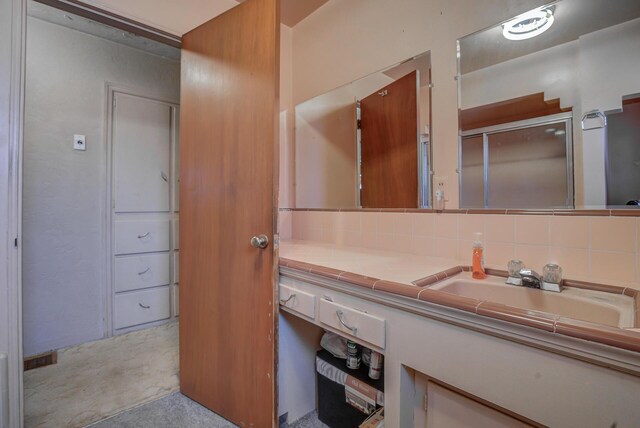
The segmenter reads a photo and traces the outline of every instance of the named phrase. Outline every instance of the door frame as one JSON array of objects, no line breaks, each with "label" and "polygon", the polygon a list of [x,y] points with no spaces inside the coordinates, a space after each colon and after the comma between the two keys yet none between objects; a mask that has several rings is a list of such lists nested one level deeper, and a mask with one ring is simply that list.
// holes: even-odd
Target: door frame
[{"label": "door frame", "polygon": [[[111,337],[116,333],[113,326],[114,316],[114,296],[115,290],[113,282],[115,265],[113,251],[114,240],[113,183],[113,146],[114,104],[116,94],[120,94],[144,99],[150,101],[168,105],[171,110],[170,176],[171,177],[169,198],[170,214],[171,219],[176,214],[174,205],[176,164],[175,163],[177,140],[176,130],[177,118],[176,112],[179,108],[179,101],[175,100],[164,99],[135,88],[110,82],[105,82],[105,101],[104,138],[106,162],[106,181],[102,188],[104,192],[102,200],[105,205],[102,229],[104,238],[103,271],[102,278],[106,281],[103,290],[103,306],[104,310],[103,327],[104,337]],[[170,269],[171,319],[175,317],[173,297],[174,293],[174,269]],[[170,257],[173,258],[174,244],[174,229],[172,220],[170,234]],[[165,320],[147,325],[150,327],[163,324]],[[129,332],[131,330],[124,330],[123,333]]]},{"label": "door frame", "polygon": [[[8,38],[10,50],[2,53],[2,59],[9,61],[10,73],[0,77],[7,83],[9,99],[7,112],[0,112],[3,116],[0,120],[8,124],[8,139],[6,148],[0,145],[0,157],[6,157],[8,169],[0,179],[0,198],[6,198],[7,204],[6,215],[0,215],[0,234],[5,236],[6,240],[0,249],[0,274],[4,276],[0,282],[0,293],[7,293],[6,310],[8,353],[8,398],[9,428],[20,428],[24,427],[23,356],[22,286],[22,209],[23,173],[22,169],[23,155],[24,105],[26,58],[26,38],[27,0],[8,0],[4,7],[11,11],[5,18],[8,25],[1,29],[2,36]],[[110,15],[104,11],[95,7],[93,18],[100,23]],[[123,17],[119,17],[128,21],[131,29],[148,30],[152,28]]]},{"label": "door frame", "polygon": [[[8,145],[7,149],[8,169],[6,176],[6,187],[0,188],[0,194],[7,196],[7,210],[5,220],[0,220],[0,232],[6,233],[6,259],[0,261],[0,271],[6,271],[7,318],[8,356],[8,399],[9,427],[22,427],[24,410],[23,389],[22,310],[22,164],[24,109],[26,33],[26,0],[10,0],[8,8],[12,11],[7,19],[10,23],[10,46],[9,61],[11,69],[8,77],[10,90],[8,115]],[[0,293],[2,287],[0,282]]]}]

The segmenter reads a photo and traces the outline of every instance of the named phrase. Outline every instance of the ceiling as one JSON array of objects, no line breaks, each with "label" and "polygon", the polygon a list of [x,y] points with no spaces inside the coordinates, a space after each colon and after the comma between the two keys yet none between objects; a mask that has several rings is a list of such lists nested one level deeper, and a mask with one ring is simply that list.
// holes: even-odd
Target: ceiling
[{"label": "ceiling", "polygon": [[[293,27],[320,7],[330,0],[281,0],[281,22],[289,27]],[[235,1],[242,2],[246,0],[237,0]]]},{"label": "ceiling", "polygon": [[640,0],[560,0],[554,4],[555,9],[554,14],[555,22],[548,30],[540,35],[530,39],[518,41],[507,40],[502,34],[502,26],[498,24],[493,27],[460,39],[461,63],[460,72],[464,74],[558,45],[576,40],[583,35],[640,17]]},{"label": "ceiling", "polygon": [[28,16],[76,30],[88,34],[132,47],[156,55],[174,60],[180,60],[180,49],[143,37],[76,15],[30,0],[27,2],[27,12]]},{"label": "ceiling", "polygon": [[[175,34],[181,34],[209,19],[218,15],[245,0],[190,0],[194,6],[183,13],[178,14],[180,18],[171,21],[170,26],[167,17],[176,12],[172,9],[180,2],[172,2],[169,8],[164,7],[164,14],[157,13],[158,7],[154,9],[156,13],[145,14],[147,20],[136,18],[148,0],[137,0],[133,2],[128,2],[126,12],[121,9],[124,4],[118,0],[90,0],[84,2],[117,14],[121,14],[158,29]],[[29,0],[27,10],[29,16],[119,43],[157,55],[174,60],[180,60],[180,50],[162,43],[85,18],[35,1]],[[290,27],[294,26],[330,0],[281,0],[281,22]],[[200,13],[193,14],[198,11],[197,7],[207,11],[210,16]],[[162,1],[154,0],[162,10]],[[156,21],[151,23],[149,19]]]}]

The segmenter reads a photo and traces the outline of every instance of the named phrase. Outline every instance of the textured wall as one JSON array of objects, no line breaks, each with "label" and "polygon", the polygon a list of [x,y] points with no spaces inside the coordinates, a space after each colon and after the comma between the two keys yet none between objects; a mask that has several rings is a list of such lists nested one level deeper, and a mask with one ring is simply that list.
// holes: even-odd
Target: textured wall
[{"label": "textured wall", "polygon": [[[24,231],[23,265],[24,325],[24,349],[26,355],[101,338],[104,334],[104,308],[107,295],[105,241],[107,150],[105,143],[106,82],[133,88],[150,96],[177,101],[179,97],[179,64],[121,45],[29,17],[28,22],[25,113],[23,213]],[[73,151],[72,144],[73,134],[85,134],[87,139],[87,152]]]}]

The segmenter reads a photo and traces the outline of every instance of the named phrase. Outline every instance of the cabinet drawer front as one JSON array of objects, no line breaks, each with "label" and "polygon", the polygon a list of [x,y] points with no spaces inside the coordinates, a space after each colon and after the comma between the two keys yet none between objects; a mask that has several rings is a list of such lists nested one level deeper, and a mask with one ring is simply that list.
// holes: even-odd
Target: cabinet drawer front
[{"label": "cabinet drawer front", "polygon": [[170,241],[169,237],[170,233],[170,220],[148,220],[144,221],[115,221],[115,255],[164,251],[168,251],[170,247]]},{"label": "cabinet drawer front", "polygon": [[115,295],[115,328],[120,329],[146,323],[170,318],[170,287],[167,286],[159,288],[119,294]]},{"label": "cabinet drawer front", "polygon": [[174,297],[173,301],[174,309],[174,314],[175,316],[179,316],[179,287],[178,285],[174,285],[173,289],[174,291]]},{"label": "cabinet drawer front", "polygon": [[173,253],[173,257],[174,263],[173,262],[174,271],[174,281],[175,283],[179,283],[179,253],[180,252],[176,251]]},{"label": "cabinet drawer front", "polygon": [[347,306],[341,305],[321,298],[319,306],[319,321],[339,331],[358,338],[381,348],[385,347],[385,320],[383,319]]},{"label": "cabinet drawer front", "polygon": [[115,266],[114,283],[116,292],[128,291],[170,284],[170,256],[167,252],[163,254],[154,254],[135,256],[117,257],[115,260]]},{"label": "cabinet drawer front", "polygon": [[313,319],[315,319],[315,310],[316,296],[293,288],[286,285],[280,284],[279,290],[280,306],[294,311]]}]

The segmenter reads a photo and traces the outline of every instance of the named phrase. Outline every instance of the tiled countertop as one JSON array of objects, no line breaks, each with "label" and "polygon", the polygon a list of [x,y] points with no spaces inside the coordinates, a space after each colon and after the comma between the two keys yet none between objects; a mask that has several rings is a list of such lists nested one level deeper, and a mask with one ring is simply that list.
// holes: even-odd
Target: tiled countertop
[{"label": "tiled countertop", "polygon": [[361,275],[413,286],[413,282],[457,266],[459,262],[452,259],[418,256],[414,255],[380,251],[354,247],[339,247],[335,245],[304,241],[289,240],[280,242],[280,257],[286,259]]},{"label": "tiled countertop", "polygon": [[[549,313],[523,309],[448,293],[428,288],[431,284],[462,272],[464,268],[455,260],[372,250],[354,247],[343,247],[315,242],[290,240],[280,242],[280,266],[291,269],[336,280],[372,290],[389,293],[423,301],[546,331],[550,333],[582,339],[632,351],[640,352],[640,333],[634,329],[624,329],[572,319]],[[636,289],[565,280],[565,286],[590,289],[629,296],[636,300],[636,323],[640,317],[640,294]],[[500,271],[488,272],[489,274],[502,275]]]}]

